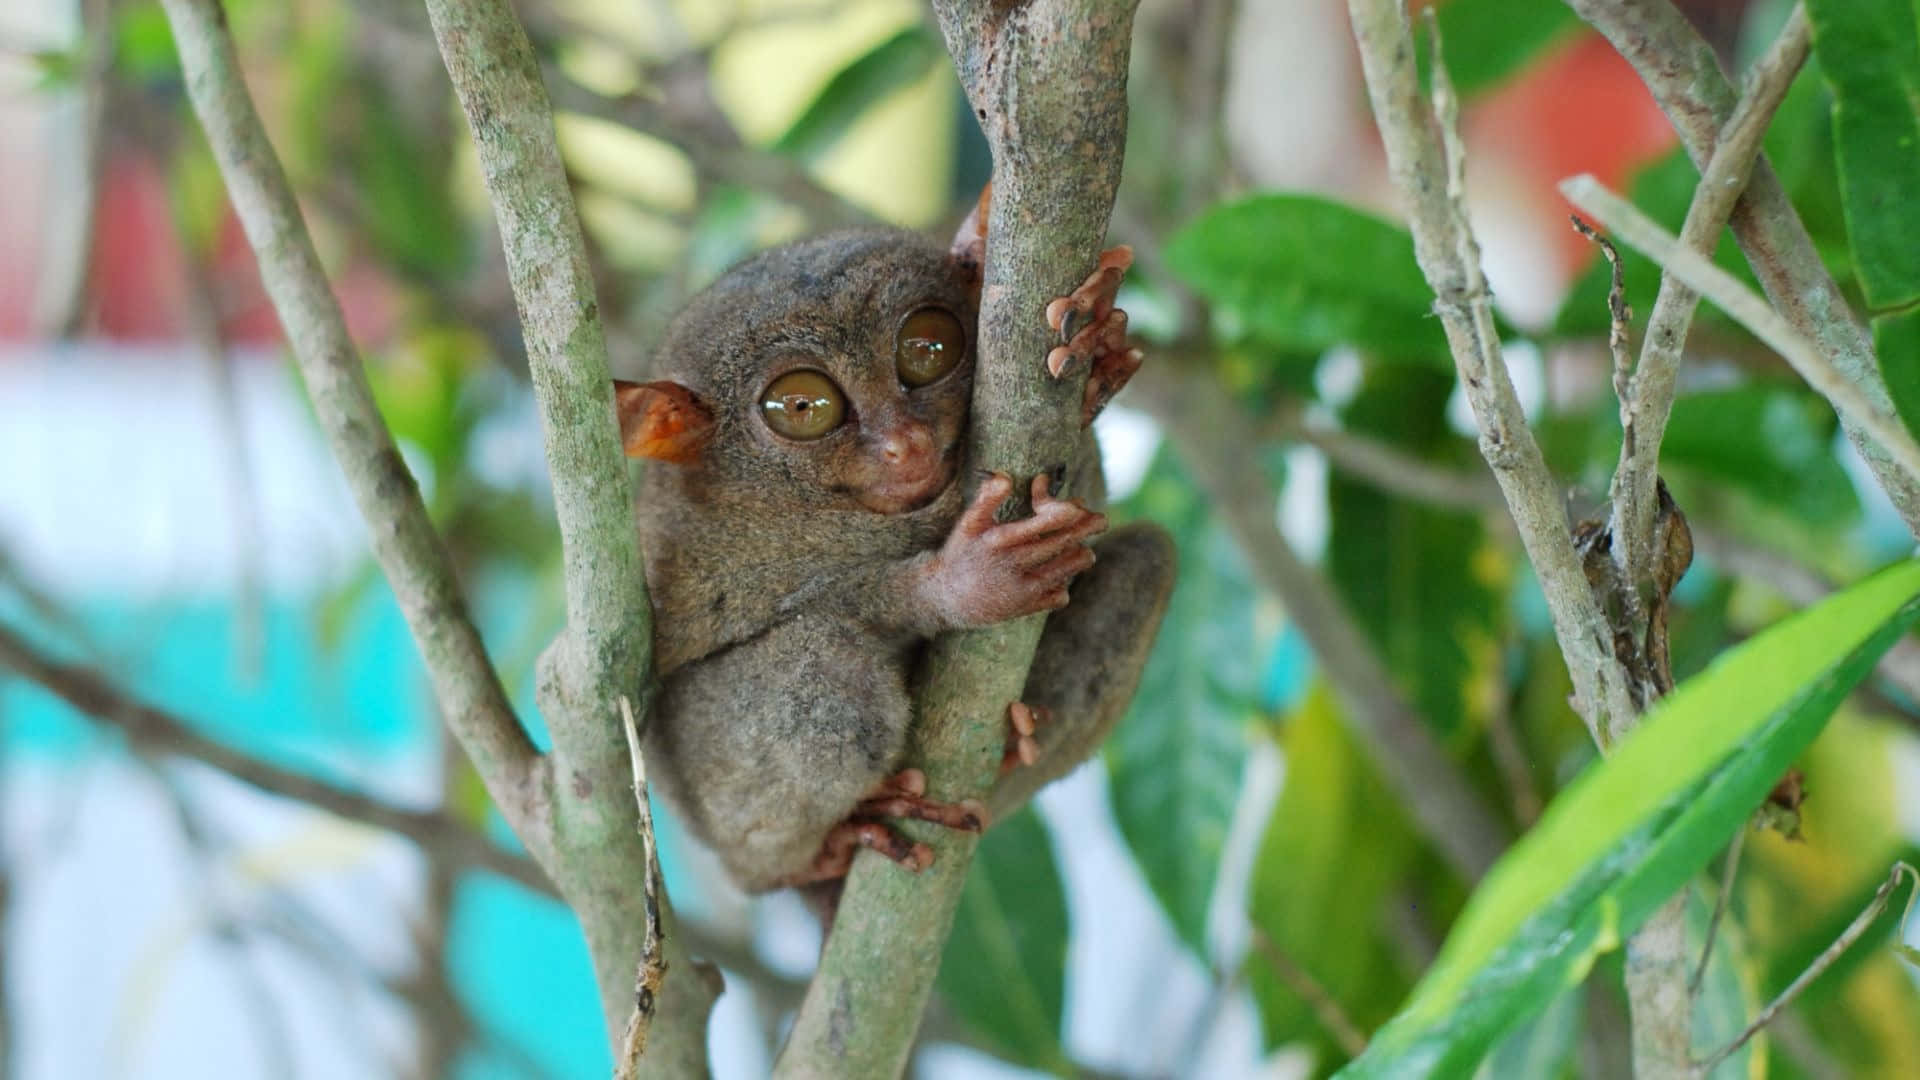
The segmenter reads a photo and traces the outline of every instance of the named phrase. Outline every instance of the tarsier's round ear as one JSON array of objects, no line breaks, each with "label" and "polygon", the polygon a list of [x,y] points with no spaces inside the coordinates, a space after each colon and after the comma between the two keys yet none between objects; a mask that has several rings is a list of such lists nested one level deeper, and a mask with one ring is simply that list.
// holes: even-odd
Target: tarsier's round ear
[{"label": "tarsier's round ear", "polygon": [[697,459],[715,423],[711,411],[693,392],[677,383],[664,381],[640,384],[614,379],[615,402],[623,448],[627,456],[685,464]]},{"label": "tarsier's round ear", "polygon": [[974,207],[958,228],[949,253],[952,260],[970,272],[970,287],[974,301],[978,302],[984,274],[985,238],[992,186],[990,181],[984,187]]}]

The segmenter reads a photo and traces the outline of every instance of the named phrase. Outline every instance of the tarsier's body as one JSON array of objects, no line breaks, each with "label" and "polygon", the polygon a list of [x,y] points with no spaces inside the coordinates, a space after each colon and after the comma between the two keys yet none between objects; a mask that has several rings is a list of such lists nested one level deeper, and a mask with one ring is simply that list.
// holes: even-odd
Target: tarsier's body
[{"label": "tarsier's body", "polygon": [[[766,253],[731,271],[678,316],[650,372],[657,383],[620,386],[623,436],[631,453],[660,460],[646,467],[639,507],[655,621],[655,671],[663,682],[644,745],[651,779],[742,886],[754,891],[842,874],[855,843],[878,847],[910,865],[923,857],[876,819],[897,813],[978,828],[989,813],[931,803],[906,765],[915,666],[933,634],[1052,609],[1023,701],[1054,718],[1036,732],[1023,706],[1009,754],[1029,764],[1008,770],[989,797],[990,811],[1008,810],[1089,754],[1126,706],[1171,585],[1172,549],[1150,525],[1124,529],[1087,548],[1105,520],[1081,503],[1102,499],[1097,450],[1089,432],[1063,486],[1080,500],[1053,499],[1036,483],[1034,516],[999,525],[992,515],[1013,489],[1009,477],[976,475],[964,461],[978,284],[977,263],[902,231],[866,230],[828,235]],[[1096,366],[1088,413],[1129,375],[1139,356],[1124,349],[1124,316],[1108,315],[1117,268],[1094,280],[1072,299],[1094,316],[1073,340]]]}]

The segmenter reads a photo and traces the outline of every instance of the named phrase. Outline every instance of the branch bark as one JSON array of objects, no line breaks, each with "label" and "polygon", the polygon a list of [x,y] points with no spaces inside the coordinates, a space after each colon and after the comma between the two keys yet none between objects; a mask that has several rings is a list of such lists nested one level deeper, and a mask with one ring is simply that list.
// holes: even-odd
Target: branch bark
[{"label": "branch bark", "polygon": [[[1499,483],[1543,591],[1575,691],[1576,705],[1599,744],[1610,743],[1610,723],[1634,715],[1625,675],[1613,654],[1611,632],[1594,599],[1573,545],[1561,494],[1527,425],[1502,357],[1476,241],[1467,223],[1462,198],[1464,164],[1457,145],[1422,94],[1411,33],[1404,10],[1396,0],[1349,0],[1349,9],[1372,103],[1395,186],[1405,200],[1418,262],[1436,295],[1435,310],[1440,317],[1462,382],[1480,428],[1480,446]],[[1435,86],[1444,87],[1444,68],[1435,62]]]},{"label": "branch bark", "polygon": [[[1043,359],[1053,342],[1042,314],[1046,302],[1070,291],[1096,262],[1117,187],[1126,131],[1125,90],[1134,0],[935,0],[943,34],[995,161],[969,452],[972,464],[1026,478],[1072,459],[1080,442],[1080,379],[1056,382],[1045,374]],[[934,866],[914,877],[865,851],[856,859],[820,964],[775,1070],[780,1077],[897,1076],[904,1070],[978,837],[950,830],[909,829],[935,849]],[[1004,742],[1005,707],[1021,693],[1043,619],[1035,617],[939,639],[933,646],[916,732],[916,755],[934,795],[947,800],[983,794],[993,781]]]},{"label": "branch bark", "polygon": [[1871,445],[1893,473],[1907,477],[1920,489],[1920,447],[1886,401],[1876,403],[1865,387],[1847,377],[1831,355],[1797,332],[1790,322],[1732,276],[1698,253],[1685,247],[1623,198],[1610,191],[1589,175],[1583,174],[1562,182],[1561,190],[1569,200],[1601,222],[1622,241],[1646,254],[1669,274],[1706,297],[1776,351],[1836,410],[1843,422]]},{"label": "branch bark", "polygon": [[[1801,337],[1813,343],[1877,410],[1892,413],[1891,400],[1879,372],[1871,340],[1821,261],[1777,177],[1762,156],[1729,219],[1732,230],[1773,307]],[[1669,0],[1566,0],[1572,9],[1605,36],[1634,68],[1674,126],[1695,165],[1704,169],[1736,104],[1735,90],[1720,68],[1712,48]],[[1906,473],[1854,418],[1842,416],[1847,433],[1915,537],[1920,537],[1920,480]]]},{"label": "branch bark", "polygon": [[423,657],[441,709],[497,805],[522,837],[537,832],[542,810],[537,754],[514,714],[472,622],[445,551],[429,519],[415,481],[399,455],[381,417],[283,171],[248,95],[218,0],[165,0],[188,89],[301,371],[316,414],[369,531],[372,550],[389,581]]},{"label": "branch bark", "polygon": [[[1650,582],[1659,450],[1677,389],[1677,378],[1690,326],[1699,301],[1699,294],[1670,273],[1662,276],[1628,394],[1622,398],[1624,440],[1611,491],[1616,556],[1634,589]],[[1797,4],[1776,41],[1751,69],[1748,89],[1734,108],[1704,169],[1682,226],[1679,244],[1710,259],[1739,195],[1746,189],[1766,130],[1810,50],[1810,28],[1803,6]]]},{"label": "branch bark", "polygon": [[[631,757],[621,733],[619,701],[628,696],[643,717],[651,700],[651,623],[631,491],[618,439],[605,344],[582,234],[555,136],[549,99],[531,43],[508,0],[428,0],[428,14],[457,97],[469,122],[498,222],[522,323],[549,463],[564,560],[567,627],[540,661],[539,703],[553,741],[548,869],[581,922],[594,962],[607,1028],[617,1047],[632,1005],[633,978],[647,946],[646,920],[635,917],[634,897],[649,867],[633,800],[626,795]],[[695,972],[663,900],[661,913],[666,968],[680,974],[664,984],[643,1070],[654,1075],[701,1075],[706,1069],[706,1018],[717,990]]]}]

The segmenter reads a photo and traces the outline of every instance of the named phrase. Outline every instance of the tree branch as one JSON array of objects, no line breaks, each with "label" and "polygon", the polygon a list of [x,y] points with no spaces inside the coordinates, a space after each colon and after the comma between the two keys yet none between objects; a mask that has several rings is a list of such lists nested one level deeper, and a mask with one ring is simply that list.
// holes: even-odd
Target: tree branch
[{"label": "tree branch", "polygon": [[[1651,580],[1659,451],[1676,392],[1678,373],[1699,295],[1671,274],[1663,274],[1628,393],[1622,397],[1623,437],[1620,458],[1611,486],[1612,532],[1617,541],[1615,554],[1634,590]],[[1746,188],[1765,131],[1808,54],[1811,34],[1803,5],[1796,5],[1778,39],[1750,70],[1748,89],[1734,108],[1703,171],[1681,230],[1679,244],[1710,259],[1737,199]]]},{"label": "tree branch", "polygon": [[1584,173],[1563,182],[1560,189],[1569,200],[1601,222],[1622,241],[1646,254],[1666,272],[1706,297],[1780,354],[1815,390],[1825,397],[1848,426],[1877,444],[1877,452],[1913,480],[1920,491],[1920,446],[1886,403],[1877,404],[1860,384],[1847,378],[1831,357],[1800,334],[1764,300],[1696,251],[1682,247],[1677,240],[1626,201]]},{"label": "tree branch", "polygon": [[[604,340],[583,238],[555,137],[549,100],[532,47],[508,0],[427,0],[430,20],[457,97],[469,121],[498,223],[522,324],[545,441],[564,559],[567,627],[540,662],[539,701],[552,738],[550,871],[581,922],[593,957],[608,1033],[618,1043],[631,1007],[632,979],[647,945],[646,920],[634,916],[634,892],[648,868],[634,801],[626,795],[631,760],[621,733],[619,702],[629,696],[642,717],[651,701],[651,623],[631,491],[618,438]],[[666,1075],[698,1075],[706,1071],[706,1020],[715,990],[696,975],[662,902],[666,968],[680,973],[666,982],[650,1037],[646,1071]]]},{"label": "tree branch", "polygon": [[270,764],[198,733],[187,722],[125,693],[91,668],[54,661],[7,627],[0,626],[0,665],[37,684],[78,711],[119,730],[140,749],[199,762],[266,793],[302,802],[341,818],[393,832],[460,869],[485,869],[549,896],[554,888],[534,862],[497,846],[472,827],[442,812],[404,809],[334,783]]},{"label": "tree branch", "polygon": [[[1871,341],[1821,260],[1774,172],[1762,156],[1734,208],[1729,225],[1773,306],[1800,337],[1814,343],[1877,412],[1891,412],[1891,400],[1879,372]],[[1713,50],[1669,0],[1565,0],[1573,10],[1605,36],[1638,73],[1675,128],[1695,165],[1705,168],[1736,103],[1734,89],[1720,69]],[[1920,538],[1920,480],[1899,466],[1855,418],[1842,413],[1842,425],[1911,531]]]},{"label": "tree branch", "polygon": [[[1462,204],[1464,161],[1421,92],[1412,37],[1403,8],[1396,0],[1349,0],[1349,11],[1394,184],[1405,200],[1419,265],[1436,294],[1435,309],[1441,318],[1459,374],[1481,430],[1480,446],[1499,483],[1543,591],[1575,690],[1576,705],[1600,745],[1610,743],[1610,724],[1634,716],[1626,678],[1612,651],[1612,634],[1595,601],[1574,549],[1562,497],[1527,424],[1504,363],[1479,256]],[[1443,65],[1434,63],[1435,87],[1445,87]]]},{"label": "tree branch", "polygon": [[542,808],[536,753],[506,699],[414,481],[384,424],[283,172],[249,98],[218,0],[164,0],[191,97],[302,373],[317,417],[369,530],[372,550],[390,583],[423,658],[443,715],[473,762],[491,797],[523,839],[536,834]]},{"label": "tree branch", "polygon": [[821,229],[873,224],[875,216],[820,183],[797,161],[774,152],[745,145],[730,127],[723,131],[706,130],[676,118],[667,109],[635,92],[614,100],[585,87],[555,67],[545,69],[558,108],[612,122],[672,144],[686,154],[696,171],[709,178],[769,194],[802,210]]},{"label": "tree branch", "polygon": [[[1126,130],[1125,91],[1134,0],[935,0],[944,36],[995,161],[969,452],[972,465],[1027,477],[1074,459],[1080,440],[1081,379],[1054,381],[1044,371],[1043,357],[1054,343],[1043,318],[1044,305],[1082,280],[1097,258],[1118,183]],[[978,837],[938,828],[909,830],[933,847],[936,862],[916,878],[865,851],[857,857],[817,972],[775,1070],[782,1077],[897,1076],[904,1070]],[[995,777],[1004,741],[1006,705],[1020,695],[1043,620],[1037,616],[936,640],[915,731],[915,754],[933,793],[944,799],[982,795]]]},{"label": "tree branch", "polygon": [[1207,373],[1173,369],[1165,362],[1144,367],[1129,386],[1135,400],[1158,420],[1248,560],[1261,584],[1279,598],[1341,698],[1347,725],[1405,806],[1415,824],[1464,878],[1477,881],[1507,847],[1507,830],[1447,756],[1415,709],[1406,702],[1393,676],[1336,592],[1294,552],[1275,524],[1274,495],[1245,449],[1258,441],[1232,401]]}]

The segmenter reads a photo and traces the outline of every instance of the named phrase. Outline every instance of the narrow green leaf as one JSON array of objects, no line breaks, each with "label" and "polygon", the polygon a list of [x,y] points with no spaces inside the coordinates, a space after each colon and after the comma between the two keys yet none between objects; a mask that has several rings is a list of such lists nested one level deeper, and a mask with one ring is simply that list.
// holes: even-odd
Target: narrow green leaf
[{"label": "narrow green leaf", "polygon": [[1002,1050],[1009,1061],[1070,1076],[1073,1068],[1060,1043],[1068,920],[1064,891],[1055,864],[1049,834],[1030,806],[999,822],[984,837],[963,890],[952,933],[946,944],[936,984],[945,1000],[970,1027]]},{"label": "narrow green leaf", "polygon": [[1546,52],[1548,48],[1571,37],[1581,25],[1571,8],[1557,0],[1450,0],[1436,8],[1442,48],[1450,79],[1459,93],[1469,96],[1493,88]]},{"label": "narrow green leaf", "polygon": [[1173,455],[1164,448],[1124,513],[1148,515],[1171,531],[1182,556],[1178,580],[1165,620],[1130,710],[1109,739],[1104,752],[1115,819],[1151,889],[1184,944],[1206,958],[1206,914],[1231,817],[1239,793],[1246,750],[1246,725],[1256,696],[1263,652],[1254,622],[1252,585],[1240,554],[1216,524]]},{"label": "narrow green leaf", "polygon": [[[1282,789],[1261,842],[1251,884],[1250,917],[1255,927],[1289,960],[1309,975],[1363,1031],[1383,1020],[1406,985],[1399,976],[1392,952],[1378,932],[1389,893],[1403,883],[1408,862],[1418,849],[1391,793],[1351,740],[1326,687],[1317,685],[1300,708],[1288,718],[1284,732],[1285,772]],[[1249,981],[1260,1011],[1265,1045],[1309,1040],[1337,1061],[1339,1051],[1306,1001],[1276,972],[1261,948],[1248,956]]]},{"label": "narrow green leaf", "polygon": [[1920,176],[1920,11],[1911,0],[1808,0],[1806,5],[1814,30],[1814,46],[1833,94],[1837,165],[1855,262],[1868,303],[1878,309],[1920,302],[1920,209],[1911,197],[1914,180]]},{"label": "narrow green leaf", "polygon": [[1347,343],[1393,358],[1419,358],[1449,364],[1443,332],[1430,311],[1433,297],[1415,261],[1411,237],[1404,229],[1339,203],[1305,195],[1261,195],[1215,208],[1177,233],[1165,252],[1170,269],[1213,304],[1217,314],[1242,333],[1276,348],[1320,350]]},{"label": "narrow green leaf", "polygon": [[1883,651],[1920,616],[1920,562],[1908,561],[1875,576],[1759,634],[1680,687],[1606,760],[1587,770],[1555,800],[1538,824],[1495,866],[1456,923],[1440,956],[1402,1011],[1342,1075],[1352,1077],[1445,1075],[1470,1069],[1501,1032],[1583,978],[1595,957],[1616,945],[1719,851]]},{"label": "narrow green leaf", "polygon": [[869,108],[892,93],[915,82],[946,57],[942,43],[922,24],[917,22],[885,40],[835,75],[773,146],[776,151],[812,159],[830,148]]}]

